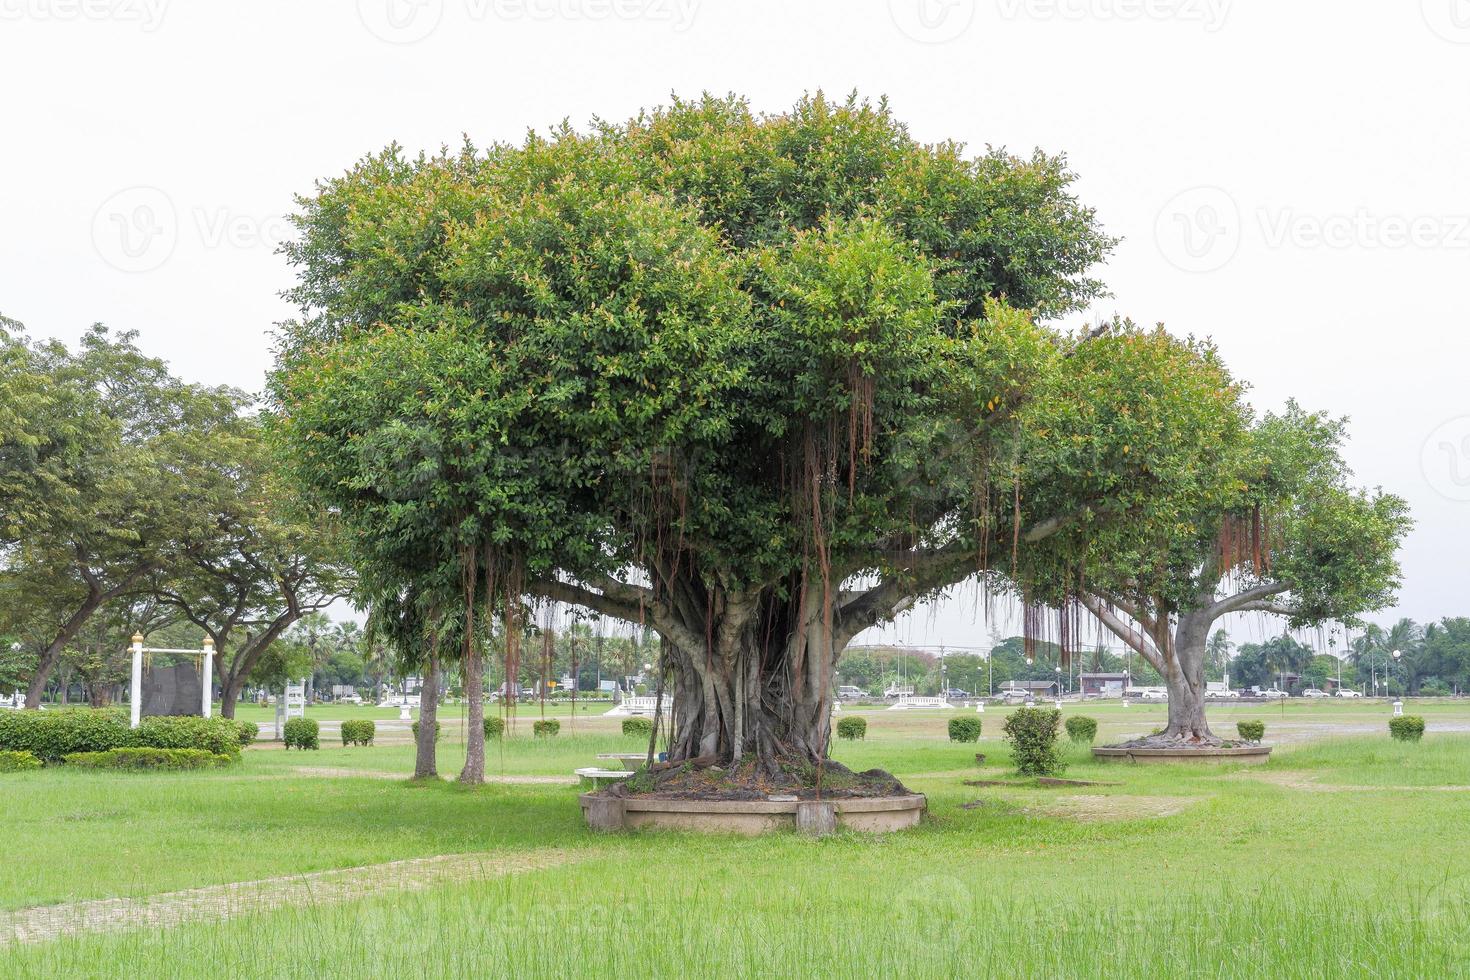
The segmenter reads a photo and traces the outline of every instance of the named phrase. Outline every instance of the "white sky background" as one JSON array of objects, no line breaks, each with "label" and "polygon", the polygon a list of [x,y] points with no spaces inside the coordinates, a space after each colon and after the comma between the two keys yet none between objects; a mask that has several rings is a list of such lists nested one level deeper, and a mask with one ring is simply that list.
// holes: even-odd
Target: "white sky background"
[{"label": "white sky background", "polygon": [[[460,140],[512,140],[562,119],[623,118],[677,93],[740,91],[760,109],[783,110],[806,90],[887,95],[918,138],[1068,152],[1082,197],[1123,242],[1101,274],[1116,294],[1093,310],[1214,337],[1261,409],[1288,398],[1352,417],[1350,459],[1362,482],[1405,495],[1419,524],[1402,551],[1406,579],[1399,606],[1376,618],[1470,615],[1465,555],[1470,554],[1470,293],[1470,0],[740,0],[264,0],[235,4],[188,0],[0,0],[0,312],[25,322],[33,334],[74,340],[93,321],[140,331],[145,349],[166,356],[185,378],[259,389],[270,362],[267,331],[292,311],[277,297],[292,275],[274,251],[294,194],[394,139],[415,150]],[[914,613],[881,634],[888,642],[984,644],[987,631],[969,589],[962,598]],[[1237,623],[1237,640],[1273,634],[1274,623]]]}]

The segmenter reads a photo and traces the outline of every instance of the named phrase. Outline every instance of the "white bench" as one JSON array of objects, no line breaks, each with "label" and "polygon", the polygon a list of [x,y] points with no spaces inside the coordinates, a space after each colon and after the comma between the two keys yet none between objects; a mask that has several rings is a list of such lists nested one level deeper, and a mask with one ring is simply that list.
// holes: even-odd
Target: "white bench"
[{"label": "white bench", "polygon": [[901,696],[898,702],[886,710],[927,709],[952,709],[953,705],[943,698],[939,697],[915,696]]},{"label": "white bench", "polygon": [[595,789],[600,788],[604,785],[620,781],[633,776],[633,772],[629,771],[604,769],[595,767],[587,767],[575,770],[575,774],[585,784],[589,784]]},{"label": "white bench", "polygon": [[[656,713],[659,700],[657,696],[630,696],[624,698],[620,703],[607,712],[604,716],[652,715]],[[665,696],[663,702],[663,713],[672,712],[672,698]]]}]

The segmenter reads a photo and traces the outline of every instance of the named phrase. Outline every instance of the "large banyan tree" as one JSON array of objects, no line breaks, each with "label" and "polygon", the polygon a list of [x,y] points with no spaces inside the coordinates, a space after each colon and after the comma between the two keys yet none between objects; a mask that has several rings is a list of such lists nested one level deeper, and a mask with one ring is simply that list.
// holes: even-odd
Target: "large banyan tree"
[{"label": "large banyan tree", "polygon": [[343,513],[366,595],[474,657],[474,616],[505,615],[511,660],[522,602],[557,601],[649,626],[661,635],[673,704],[671,757],[808,763],[826,756],[834,663],[853,636],[962,581],[1069,603],[1091,552],[1136,550],[1151,530],[1193,510],[1220,478],[1209,449],[1239,427],[1236,388],[1208,346],[1120,323],[1069,334],[1046,325],[1101,295],[1089,272],[1113,244],[1070,191],[1072,176],[1061,158],[918,144],[882,104],[812,97],[782,115],[758,116],[739,98],[679,102],[629,121],[411,159],[391,146],[302,198],[298,238],[290,247],[302,317],[285,331],[273,383],[278,429],[299,476]]}]

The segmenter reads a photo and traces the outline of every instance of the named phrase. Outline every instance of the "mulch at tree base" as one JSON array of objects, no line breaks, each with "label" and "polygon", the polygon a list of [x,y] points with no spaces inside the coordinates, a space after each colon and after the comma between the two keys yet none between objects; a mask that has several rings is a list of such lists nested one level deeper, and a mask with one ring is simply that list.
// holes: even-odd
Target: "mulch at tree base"
[{"label": "mulch at tree base", "polygon": [[763,769],[752,762],[744,762],[732,768],[691,760],[687,762],[664,763],[601,791],[604,795],[620,798],[719,801],[762,801],[774,796],[785,796],[803,800],[857,799],[907,795],[911,792],[893,775],[880,769],[855,772],[830,759],[817,766],[806,763],[783,763],[776,767]]}]

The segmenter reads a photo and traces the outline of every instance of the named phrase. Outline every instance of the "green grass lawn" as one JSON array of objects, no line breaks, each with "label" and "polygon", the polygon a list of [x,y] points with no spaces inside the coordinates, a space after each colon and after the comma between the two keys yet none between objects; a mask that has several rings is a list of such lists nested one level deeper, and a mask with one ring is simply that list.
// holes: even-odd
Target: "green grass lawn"
[{"label": "green grass lawn", "polygon": [[[1,973],[20,976],[624,975],[1037,976],[1439,976],[1470,972],[1470,734],[1470,706],[1446,702],[1412,708],[1429,719],[1429,735],[1417,746],[1390,742],[1383,704],[1302,704],[1213,711],[1217,731],[1254,716],[1288,736],[1261,769],[1097,765],[1082,748],[1068,747],[1069,775],[1121,785],[1061,788],[966,786],[964,779],[1004,777],[1010,764],[998,731],[1003,712],[988,710],[979,745],[949,744],[939,712],[869,712],[869,739],[835,746],[835,758],[856,769],[882,765],[930,797],[929,817],[917,830],[880,838],[848,834],[813,842],[787,833],[751,840],[664,832],[598,837],[583,829],[572,786],[415,784],[390,779],[302,773],[300,769],[406,774],[413,760],[407,743],[296,754],[253,748],[229,771],[151,775],[50,771],[0,776],[8,860],[0,869],[0,908],[167,891],[444,853],[575,851],[569,863],[507,878],[368,892],[344,904],[312,904],[171,928],[82,935],[0,950]],[[565,775],[603,751],[628,751],[613,719],[579,721],[578,734],[491,743],[491,773]],[[1157,726],[1163,708],[1088,707],[1107,739]],[[440,770],[453,774],[462,758],[458,737],[446,731]]]}]

